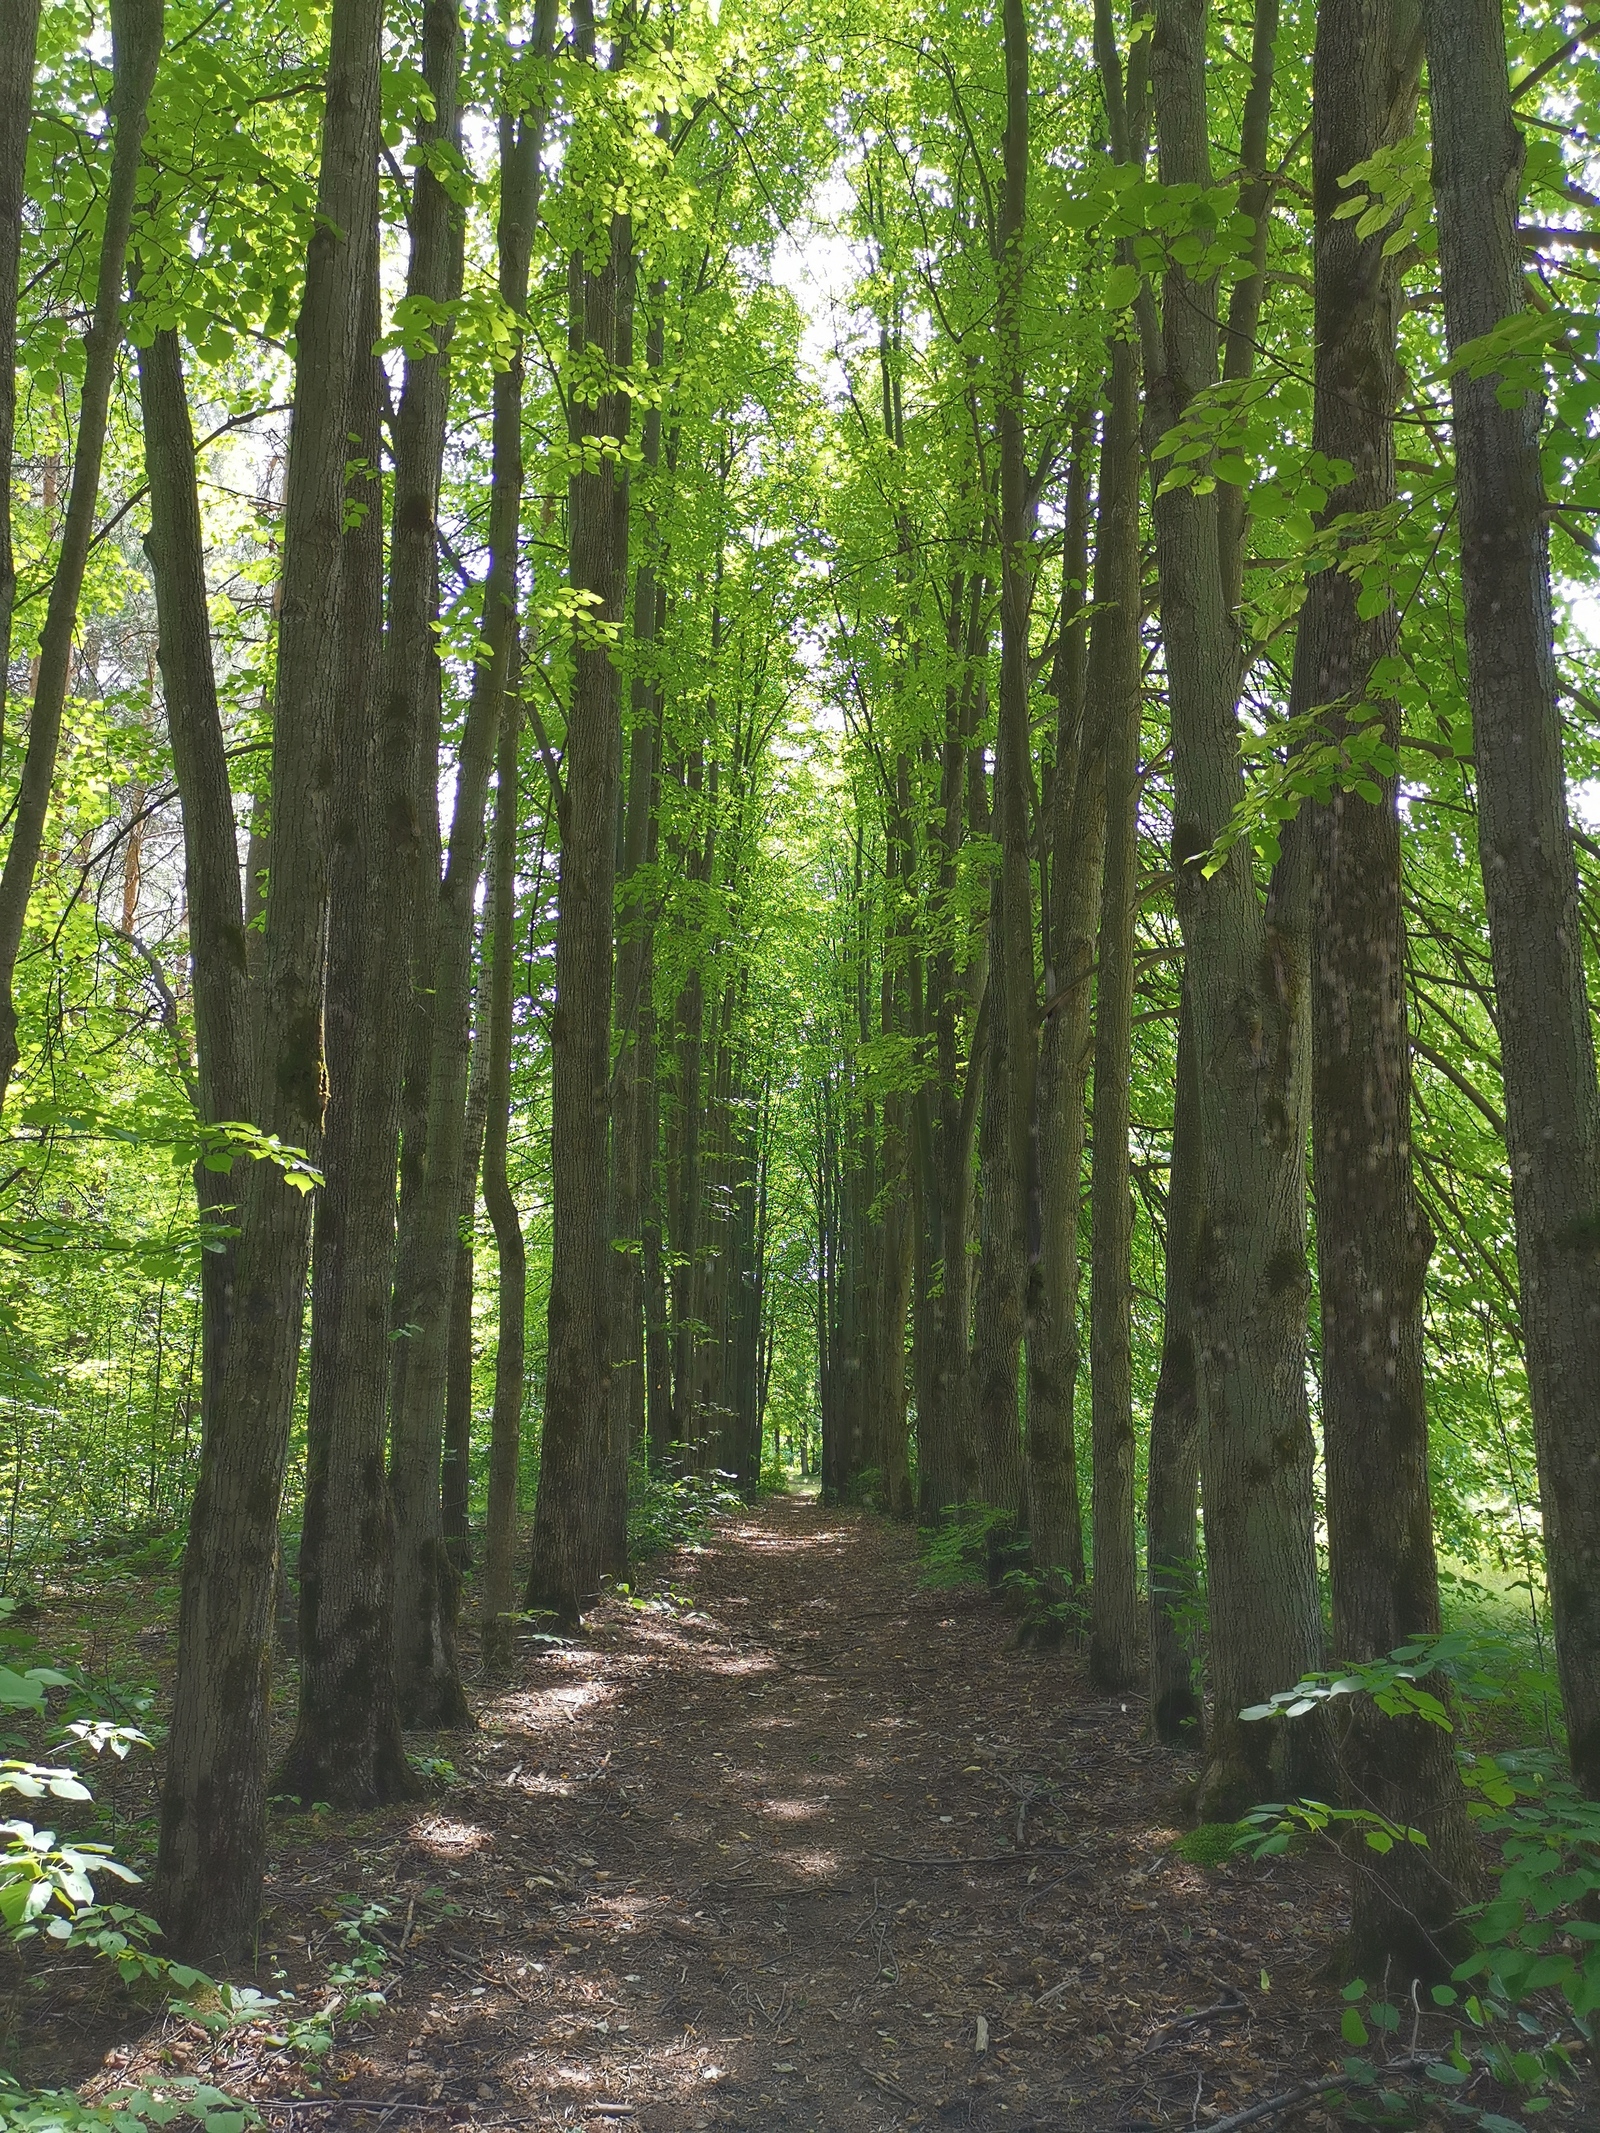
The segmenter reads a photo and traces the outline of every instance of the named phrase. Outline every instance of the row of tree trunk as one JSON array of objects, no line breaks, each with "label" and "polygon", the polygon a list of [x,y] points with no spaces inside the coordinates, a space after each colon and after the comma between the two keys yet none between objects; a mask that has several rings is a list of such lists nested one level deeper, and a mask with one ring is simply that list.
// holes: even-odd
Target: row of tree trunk
[{"label": "row of tree trunk", "polygon": [[[1325,1662],[1307,1379],[1308,1185],[1317,1205],[1322,1427],[1335,1655],[1362,1662],[1440,1626],[1428,1473],[1422,1298],[1432,1239],[1413,1179],[1397,777],[1305,800],[1265,882],[1247,840],[1223,840],[1244,793],[1240,763],[1242,491],[1166,480],[1161,441],[1212,384],[1249,375],[1264,269],[1276,0],[1258,0],[1240,154],[1255,262],[1220,309],[1218,282],[1175,261],[1109,338],[1099,406],[1075,428],[1064,503],[1064,567],[1051,676],[1057,712],[1052,759],[1030,755],[1030,613],[1036,590],[1017,287],[1026,253],[1027,28],[1021,0],[1003,7],[1008,112],[994,253],[997,390],[981,549],[999,558],[998,588],[956,575],[944,600],[946,712],[935,803],[915,830],[936,922],[964,837],[997,847],[987,924],[915,967],[885,934],[882,1027],[910,1038],[924,1067],[905,1164],[886,1100],[866,1090],[818,1117],[824,1485],[845,1494],[864,1468],[888,1500],[914,1397],[921,1514],[936,1519],[981,1501],[1029,1532],[1035,1568],[1082,1585],[1086,1560],[1073,1446],[1082,1231],[1090,1237],[1091,1671],[1108,1688],[1148,1675],[1155,1730],[1172,1741],[1199,1729],[1199,1686],[1177,1617],[1191,1584],[1203,1491],[1212,1709],[1200,1812],[1216,1818],[1285,1792],[1333,1793],[1428,1834],[1355,1875],[1357,1948],[1437,1971],[1471,1875],[1463,1802],[1447,1733],[1358,1707],[1342,1726],[1245,1723],[1239,1715]],[[1597,1097],[1557,719],[1536,406],[1503,407],[1494,376],[1454,380],[1465,599],[1483,859],[1501,1021],[1521,1279],[1557,1642],[1575,1772],[1596,1786],[1597,1296]],[[1430,69],[1446,322],[1455,349],[1520,312],[1516,209],[1519,157],[1497,0],[1417,11],[1403,0],[1325,0],[1318,12],[1313,89],[1315,451],[1352,469],[1322,515],[1343,541],[1360,540],[1394,499],[1400,261],[1344,214],[1347,172],[1411,131],[1424,53]],[[1172,745],[1172,863],[1183,948],[1178,1068],[1166,1217],[1166,1329],[1150,1430],[1146,1643],[1136,1600],[1128,1107],[1143,667],[1140,482],[1150,468],[1158,627]],[[1123,65],[1109,3],[1100,0],[1094,42],[1114,159],[1142,165],[1151,128],[1163,183],[1213,184],[1209,0],[1156,0]],[[1394,750],[1399,709],[1372,678],[1399,638],[1393,604],[1370,614],[1339,558],[1307,579],[1287,710],[1344,739],[1375,721]],[[907,1303],[872,1280],[894,1220],[908,1211],[915,1230],[910,1370],[871,1361],[904,1337]],[[972,748],[992,606],[1002,638],[992,775]],[[902,794],[876,745],[884,879],[895,873]],[[1094,1157],[1082,1223],[1085,1093],[1092,1062]]]}]

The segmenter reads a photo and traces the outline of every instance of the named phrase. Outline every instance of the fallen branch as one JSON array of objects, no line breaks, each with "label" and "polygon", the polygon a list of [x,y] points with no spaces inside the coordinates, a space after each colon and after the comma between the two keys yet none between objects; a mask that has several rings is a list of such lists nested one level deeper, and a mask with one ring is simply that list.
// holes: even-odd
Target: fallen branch
[{"label": "fallen branch", "polygon": [[1210,2019],[1248,2014],[1248,2003],[1233,1988],[1224,1988],[1225,1996],[1210,2005],[1164,2023],[1136,2056],[1142,2056],[1158,2049],[1173,2036]]},{"label": "fallen branch", "polygon": [[[1229,2133],[1350,2084],[1350,2078],[1345,2072],[1307,2083],[1263,2100],[1225,2118],[1211,2121],[1207,2133]],[[1385,2076],[1417,2073],[1436,2060],[1437,2054],[1414,2054],[1389,2063],[1380,2070]]]}]

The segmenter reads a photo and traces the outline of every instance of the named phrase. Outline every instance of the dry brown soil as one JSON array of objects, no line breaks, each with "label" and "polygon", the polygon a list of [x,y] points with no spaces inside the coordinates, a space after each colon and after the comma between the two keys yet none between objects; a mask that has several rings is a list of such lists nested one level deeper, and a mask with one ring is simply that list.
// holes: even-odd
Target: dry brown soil
[{"label": "dry brown soil", "polygon": [[[1139,1702],[1095,1696],[1072,1653],[1017,1650],[1013,1625],[984,1593],[921,1588],[910,1535],[863,1516],[780,1497],[722,1526],[707,1547],[660,1560],[632,1599],[608,1599],[576,1642],[528,1642],[519,1685],[480,1703],[481,1731],[434,1742],[456,1775],[429,1804],[347,1822],[323,1813],[277,1819],[257,1984],[317,2006],[350,1903],[382,1905],[388,2009],[349,2028],[319,2069],[270,2042],[270,2024],[215,2039],[173,2017],[110,2053],[116,2077],[179,2068],[255,2096],[268,2125],[317,2133],[614,2125],[640,2133],[736,2128],[765,2133],[878,2133],[905,2127],[1197,2129],[1337,2064],[1339,1995],[1324,1973],[1343,1910],[1338,1873],[1314,1860],[1201,1869],[1175,1857],[1187,1769],[1145,1738]],[[1333,2122],[1311,2108],[1274,2121],[1301,2129]],[[103,2019],[84,2011],[77,2028],[104,2051]]]}]

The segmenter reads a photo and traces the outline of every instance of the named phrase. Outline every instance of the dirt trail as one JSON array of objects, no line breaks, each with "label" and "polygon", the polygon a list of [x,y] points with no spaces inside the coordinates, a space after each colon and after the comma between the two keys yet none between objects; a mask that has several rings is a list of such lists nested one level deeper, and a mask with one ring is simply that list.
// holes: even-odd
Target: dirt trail
[{"label": "dirt trail", "polygon": [[345,2037],[312,2096],[297,2062],[194,2046],[169,2029],[168,2060],[225,2083],[248,2076],[270,2124],[300,2128],[603,2125],[666,2133],[716,2127],[850,2133],[929,2124],[1014,2129],[1193,2125],[1326,2067],[1337,2044],[1323,2025],[1334,1994],[1311,1979],[1338,1906],[1331,1878],[1239,1865],[1211,1874],[1172,1858],[1174,1761],[1141,1741],[1138,1707],[1087,1696],[1074,1658],[1013,1650],[1010,1625],[984,1595],[918,1590],[910,1535],[791,1497],[764,1503],[695,1551],[658,1564],[653,1598],[608,1601],[581,1642],[531,1644],[523,1684],[484,1707],[479,1737],[440,1742],[458,1777],[435,1804],[330,1832],[299,1816],[277,1834],[261,1984],[306,1982],[336,1953],[337,1897],[358,1894],[388,1908],[390,2010]]}]

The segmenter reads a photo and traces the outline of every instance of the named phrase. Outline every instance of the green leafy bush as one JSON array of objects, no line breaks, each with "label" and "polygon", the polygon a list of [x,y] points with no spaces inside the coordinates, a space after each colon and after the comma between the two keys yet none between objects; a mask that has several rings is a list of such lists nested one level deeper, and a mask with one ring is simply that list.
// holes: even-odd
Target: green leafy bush
[{"label": "green leafy bush", "polygon": [[628,1514],[628,1551],[630,1561],[638,1562],[675,1548],[703,1544],[718,1517],[733,1515],[744,1507],[733,1476],[725,1472],[673,1474],[636,1469],[630,1486]]}]

